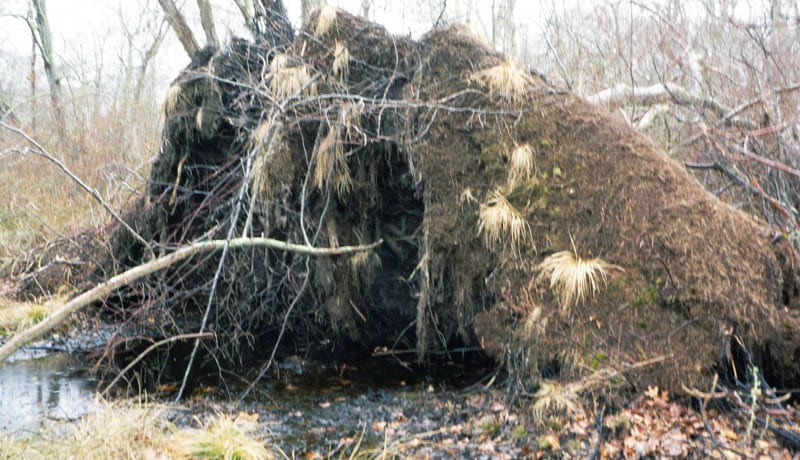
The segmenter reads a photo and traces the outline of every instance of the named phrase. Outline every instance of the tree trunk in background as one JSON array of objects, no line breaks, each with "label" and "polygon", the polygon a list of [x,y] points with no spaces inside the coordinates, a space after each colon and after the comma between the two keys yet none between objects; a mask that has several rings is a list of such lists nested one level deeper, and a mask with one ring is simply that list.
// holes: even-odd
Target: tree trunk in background
[{"label": "tree trunk in background", "polygon": [[52,107],[56,126],[62,139],[66,139],[66,123],[64,114],[60,80],[60,76],[54,62],[52,46],[52,40],[46,8],[45,0],[32,0],[32,4],[35,16],[35,26],[36,32],[33,39],[39,38],[36,42],[40,50],[45,72],[49,82]]},{"label": "tree trunk in background", "polygon": [[219,48],[219,41],[216,34],[213,13],[211,5],[209,0],[197,0],[198,7],[200,11],[201,22],[206,38],[206,45],[210,45]]},{"label": "tree trunk in background", "polygon": [[[37,44],[35,30],[32,26],[30,29],[31,35],[31,52],[30,71],[28,76],[31,92],[30,98],[31,96],[32,105],[36,100],[36,54]],[[37,110],[31,110],[31,126],[33,131],[36,132],[37,118],[36,116]],[[29,17],[28,25],[32,24]],[[28,15],[32,15],[31,11]]]},{"label": "tree trunk in background", "polygon": [[497,6],[497,10],[495,18],[494,35],[496,39],[495,46],[500,46],[501,51],[515,56],[516,46],[515,34],[516,30],[515,19],[514,15],[516,0],[500,0]]},{"label": "tree trunk in background", "polygon": [[189,57],[193,58],[199,47],[195,38],[185,19],[176,6],[173,0],[158,0],[165,14],[166,19],[174,31]]},{"label": "tree trunk in background", "polygon": [[372,0],[362,0],[361,3],[360,15],[365,18],[369,19],[369,13],[371,8]]},{"label": "tree trunk in background", "polygon": [[142,56],[137,77],[133,95],[134,99],[137,100],[141,95],[143,91],[147,74],[148,67],[155,57],[166,35],[167,29],[159,27],[155,37],[153,37],[153,41]]},{"label": "tree trunk in background", "polygon": [[268,42],[272,46],[283,50],[294,38],[294,30],[289,20],[282,0],[258,0],[254,6],[254,35],[260,39]]}]

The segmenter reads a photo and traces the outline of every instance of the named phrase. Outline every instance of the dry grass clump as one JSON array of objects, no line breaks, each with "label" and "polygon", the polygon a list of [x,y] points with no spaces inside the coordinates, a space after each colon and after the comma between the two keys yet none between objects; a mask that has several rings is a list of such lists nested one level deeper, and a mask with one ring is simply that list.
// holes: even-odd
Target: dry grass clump
[{"label": "dry grass clump", "polygon": [[536,337],[544,335],[547,329],[548,321],[546,317],[542,318],[543,310],[540,306],[532,307],[525,316],[525,321],[522,328],[529,337]]},{"label": "dry grass clump", "polygon": [[538,390],[534,396],[536,400],[532,406],[532,414],[533,418],[537,423],[541,423],[545,418],[545,416],[552,415],[559,413],[573,414],[582,410],[579,398],[579,392],[583,386],[546,380],[541,382]]},{"label": "dry grass clump", "polygon": [[477,82],[484,87],[489,89],[491,94],[499,94],[510,102],[518,102],[524,99],[526,95],[526,88],[531,82],[531,76],[513,60],[509,58],[498,65],[474,72],[469,79]]},{"label": "dry grass clump", "polygon": [[344,43],[337,41],[334,50],[334,59],[332,65],[332,73],[340,82],[344,82],[347,78],[349,67],[350,52]]},{"label": "dry grass clump", "polygon": [[59,306],[63,304],[67,299],[69,293],[50,297],[42,302],[19,302],[4,297],[0,297],[0,334],[7,333],[12,333],[32,326],[41,321]]},{"label": "dry grass clump", "polygon": [[459,204],[463,206],[468,203],[478,203],[478,200],[475,198],[471,188],[466,188],[462,190],[459,196],[459,201],[458,199]]},{"label": "dry grass clump", "polygon": [[112,403],[98,402],[93,411],[88,414],[77,424],[59,423],[48,425],[35,437],[29,438],[6,436],[0,435],[0,458],[47,459],[51,458],[92,460],[121,459],[165,458],[166,435],[173,427],[166,419],[166,406],[127,401]]},{"label": "dry grass clump", "polygon": [[[35,104],[31,109],[37,113],[37,127],[24,126],[26,132],[50,153],[64,162],[69,169],[95,190],[115,209],[119,209],[132,198],[145,189],[145,178],[149,174],[150,160],[157,148],[159,140],[158,121],[160,108],[150,100],[132,103],[131,109],[121,107],[103,112],[95,111],[93,99],[88,97],[70,102],[64,112],[81,114],[68,119],[67,139],[60,138],[54,124],[43,115],[48,110]],[[88,194],[82,190],[54,164],[39,156],[31,154],[15,155],[15,151],[23,152],[32,147],[23,138],[0,128],[1,143],[8,152],[0,163],[0,272],[4,272],[25,254],[36,248],[89,227],[106,223],[110,215]]]},{"label": "dry grass clump", "polygon": [[584,300],[590,295],[596,294],[599,289],[599,282],[607,283],[607,270],[614,266],[598,258],[587,260],[581,258],[569,251],[561,251],[546,257],[538,266],[539,273],[536,278],[537,283],[549,278],[549,286],[556,297],[561,308],[566,310]]},{"label": "dry grass clump", "polygon": [[218,416],[202,429],[185,429],[175,432],[170,439],[169,450],[177,458],[183,459],[206,458],[233,460],[259,460],[274,459],[275,455],[268,450],[262,441],[252,435],[258,427],[257,420],[258,414],[250,415],[245,413],[241,413],[234,418],[227,415]]},{"label": "dry grass clump", "polygon": [[370,286],[375,275],[381,269],[381,258],[373,251],[363,251],[353,255],[350,259],[350,263],[351,277],[359,289],[366,288]]},{"label": "dry grass clump", "polygon": [[353,185],[353,182],[348,164],[346,158],[341,137],[341,125],[334,124],[320,142],[317,150],[316,159],[313,175],[313,179],[314,185],[321,191],[329,180],[337,194],[341,197],[347,196]]},{"label": "dry grass clump", "polygon": [[528,143],[521,145],[517,145],[510,155],[509,162],[509,172],[508,181],[510,186],[513,187],[517,184],[525,181],[531,178],[535,171],[535,163],[534,152],[532,148]]},{"label": "dry grass clump", "polygon": [[326,6],[319,10],[319,12],[316,23],[314,26],[314,35],[318,37],[325,34],[336,24],[337,18],[337,11],[334,7]]},{"label": "dry grass clump", "polygon": [[315,85],[311,83],[312,77],[308,66],[304,64],[296,65],[290,65],[289,58],[285,55],[281,54],[274,57],[270,65],[271,78],[270,85],[271,92],[279,99],[283,99],[302,92],[306,94],[315,94],[316,90]]},{"label": "dry grass clump", "polygon": [[169,87],[164,103],[164,110],[167,117],[174,116],[178,104],[183,95],[182,87],[178,84],[174,84]]},{"label": "dry grass clump", "polygon": [[272,126],[268,119],[259,124],[256,129],[252,131],[251,140],[251,147],[252,149],[263,147],[267,139],[266,139],[270,131]]},{"label": "dry grass clump", "polygon": [[47,459],[51,458],[88,460],[161,458],[180,459],[211,458],[218,459],[263,460],[276,458],[252,433],[258,428],[257,415],[240,414],[234,418],[227,416],[220,416],[211,421],[204,429],[187,429],[177,430],[168,420],[168,406],[137,401],[120,401],[109,403],[98,401],[94,409],[78,423],[48,423],[35,437],[11,436],[0,435],[0,459]]},{"label": "dry grass clump", "polygon": [[488,247],[493,248],[502,245],[504,241],[510,240],[512,246],[517,247],[523,241],[530,236],[530,228],[527,222],[520,212],[513,206],[499,190],[490,191],[488,200],[480,205],[478,234],[483,234],[485,243]]},{"label": "dry grass clump", "polygon": [[[252,132],[249,142],[249,148],[251,151],[255,150],[255,155],[253,165],[253,170],[255,173],[252,177],[250,185],[250,191],[252,196],[259,200],[267,201],[270,197],[269,182],[268,177],[270,160],[268,158],[270,150],[267,144],[268,138],[274,127],[269,121],[264,121],[257,126]],[[281,129],[279,125],[276,129]]]}]

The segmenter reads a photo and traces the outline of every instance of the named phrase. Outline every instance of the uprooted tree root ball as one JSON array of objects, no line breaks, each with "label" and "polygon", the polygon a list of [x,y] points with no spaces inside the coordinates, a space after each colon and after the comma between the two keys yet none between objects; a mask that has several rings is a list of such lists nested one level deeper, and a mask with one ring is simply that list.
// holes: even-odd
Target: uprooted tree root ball
[{"label": "uprooted tree root ball", "polygon": [[[524,70],[458,26],[432,31],[418,41],[389,34],[380,26],[336,10],[322,10],[291,43],[236,40],[223,50],[204,50],[173,84],[166,106],[163,148],[153,169],[151,191],[128,218],[157,254],[191,241],[258,235],[318,247],[358,246],[384,240],[377,249],[352,255],[317,257],[265,248],[234,249],[196,257],[118,292],[106,307],[128,321],[128,329],[111,351],[139,350],[150,341],[204,329],[216,335],[200,343],[204,363],[223,372],[265,367],[277,350],[337,350],[343,347],[414,349],[420,361],[456,345],[479,346],[525,385],[536,385],[543,369],[557,367],[562,378],[578,379],[602,368],[617,369],[615,381],[673,389],[704,384],[719,369],[732,336],[740,337],[778,384],[798,380],[798,254],[759,221],[715,199],[678,164],[621,120]],[[150,369],[164,380],[183,373],[191,341],[149,354]],[[115,270],[143,262],[148,251],[121,229],[115,236]]]}]

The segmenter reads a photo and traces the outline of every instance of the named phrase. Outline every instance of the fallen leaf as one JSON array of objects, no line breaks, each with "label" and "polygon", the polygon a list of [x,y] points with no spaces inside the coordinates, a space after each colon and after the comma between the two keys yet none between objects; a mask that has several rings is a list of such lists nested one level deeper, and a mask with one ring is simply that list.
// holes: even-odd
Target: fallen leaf
[{"label": "fallen leaf", "polygon": [[724,428],[720,430],[721,437],[722,436],[730,440],[737,441],[739,438],[738,434],[730,429],[726,428]]}]

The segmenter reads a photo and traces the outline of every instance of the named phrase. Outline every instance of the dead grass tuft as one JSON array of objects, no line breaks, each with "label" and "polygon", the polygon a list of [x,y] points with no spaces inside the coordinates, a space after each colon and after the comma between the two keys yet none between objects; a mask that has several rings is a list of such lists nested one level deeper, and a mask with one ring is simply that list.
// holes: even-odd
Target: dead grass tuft
[{"label": "dead grass tuft", "polygon": [[363,251],[353,255],[350,259],[350,263],[351,277],[354,281],[359,289],[369,287],[375,275],[381,268],[381,258],[373,251]]},{"label": "dead grass tuft", "polygon": [[314,35],[319,37],[327,33],[337,22],[337,11],[334,7],[326,6],[319,10],[317,20],[314,26]]},{"label": "dead grass tuft", "polygon": [[249,146],[250,151],[256,150],[253,166],[253,171],[256,171],[251,180],[250,187],[250,194],[258,200],[268,201],[270,197],[269,178],[269,160],[268,155],[269,149],[267,145],[268,139],[272,126],[267,120],[260,124],[252,131]]},{"label": "dead grass tuft", "polygon": [[59,306],[66,302],[69,294],[66,293],[58,296],[53,296],[42,301],[32,302],[19,302],[3,297],[0,298],[0,333],[7,332],[15,332],[32,326],[41,321]]},{"label": "dead grass tuft", "polygon": [[513,188],[519,183],[529,180],[535,174],[535,161],[533,148],[528,144],[523,144],[515,147],[510,156],[509,161],[509,174],[508,178],[509,186]]},{"label": "dead grass tuft", "polygon": [[195,118],[195,122],[196,128],[199,132],[204,130],[204,111],[203,107],[199,107],[197,111]]},{"label": "dead grass tuft", "polygon": [[313,175],[313,180],[315,185],[318,189],[322,190],[329,181],[339,196],[343,197],[347,196],[352,187],[353,183],[349,167],[347,163],[341,137],[341,126],[337,124],[331,127],[329,131],[320,142],[318,147]]},{"label": "dead grass tuft", "polygon": [[257,148],[264,145],[266,141],[267,136],[270,131],[271,125],[269,121],[265,121],[260,123],[252,133],[251,142],[251,148]]},{"label": "dead grass tuft", "polygon": [[475,198],[471,188],[466,188],[462,190],[459,196],[459,204],[463,206],[468,203],[478,203],[478,200]]},{"label": "dead grass tuft", "polygon": [[316,86],[311,82],[312,78],[311,73],[308,66],[304,64],[296,65],[291,65],[286,55],[276,55],[270,65],[270,69],[272,77],[270,83],[270,89],[274,96],[280,99],[284,99],[296,94],[303,92],[305,94],[316,94]]},{"label": "dead grass tuft", "polygon": [[489,89],[491,94],[498,94],[510,102],[519,102],[525,98],[527,86],[532,83],[531,76],[512,59],[510,58],[501,63],[492,67],[474,72],[470,77],[470,79]]},{"label": "dead grass tuft", "polygon": [[579,398],[579,393],[582,386],[566,383],[566,384],[556,381],[545,380],[541,382],[539,389],[534,395],[536,400],[532,406],[532,415],[534,420],[538,423],[543,422],[547,416],[555,415],[561,413],[572,414],[582,411],[582,407]]},{"label": "dead grass tuft", "polygon": [[548,320],[546,317],[542,317],[543,310],[540,306],[535,306],[526,314],[523,329],[528,337],[538,337],[543,335],[547,331]]},{"label": "dead grass tuft", "polygon": [[480,205],[478,234],[483,234],[485,244],[490,248],[500,247],[505,242],[509,240],[513,247],[518,247],[520,243],[530,237],[530,228],[527,222],[520,212],[513,206],[499,190],[490,191],[488,200]]},{"label": "dead grass tuft", "polygon": [[607,283],[607,270],[613,266],[598,258],[587,260],[581,258],[569,251],[561,251],[547,257],[538,266],[539,273],[536,278],[537,283],[549,278],[549,286],[556,297],[561,308],[565,311],[586,299],[588,296],[596,294],[599,289],[599,282]]},{"label": "dead grass tuft", "polygon": [[350,52],[344,43],[336,41],[334,52],[334,59],[332,65],[332,75],[341,82],[343,82],[347,79],[349,67]]},{"label": "dead grass tuft", "polygon": [[0,433],[0,458],[60,458],[93,460],[120,459],[165,458],[166,434],[174,427],[167,421],[167,407],[155,404],[127,401],[108,403],[98,401],[95,408],[77,424],[65,424],[55,423],[49,424],[34,438],[4,436]]},{"label": "dead grass tuft", "polygon": [[176,111],[177,107],[180,100],[183,96],[183,92],[181,86],[178,84],[174,84],[169,87],[164,103],[164,110],[167,117],[175,116]]},{"label": "dead grass tuft", "polygon": [[254,433],[258,427],[257,422],[258,414],[250,415],[245,413],[241,413],[234,418],[227,415],[218,416],[202,429],[185,429],[177,431],[171,436],[169,449],[176,458],[184,459],[199,458],[210,458],[230,460],[259,460],[274,459],[275,455],[268,450],[263,442],[255,437]]},{"label": "dead grass tuft", "polygon": [[344,126],[345,130],[343,140],[349,143],[366,143],[366,138],[361,128],[361,116],[364,108],[363,104],[356,103],[352,103],[346,103],[342,104],[340,114],[340,121]]}]

